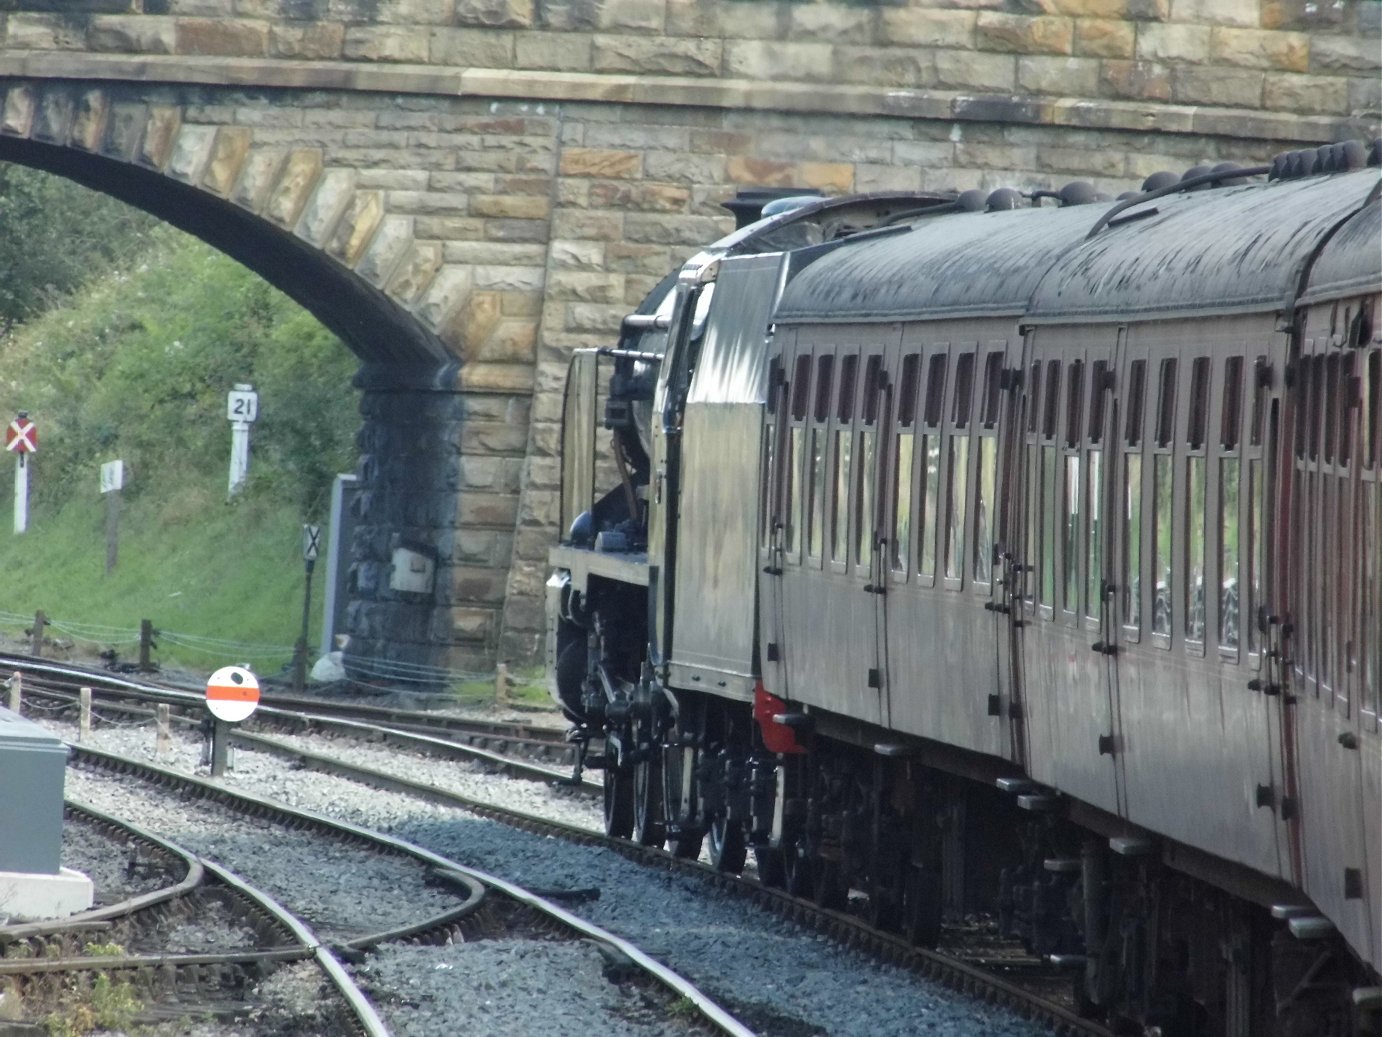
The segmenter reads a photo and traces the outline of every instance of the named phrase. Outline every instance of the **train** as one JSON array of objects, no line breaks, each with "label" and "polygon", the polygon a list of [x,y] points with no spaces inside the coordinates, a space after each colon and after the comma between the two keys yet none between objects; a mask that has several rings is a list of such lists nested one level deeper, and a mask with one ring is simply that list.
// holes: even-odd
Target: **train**
[{"label": "train", "polygon": [[602,771],[606,831],[788,890],[934,946],[950,922],[982,918],[1070,977],[1073,1003],[1117,1032],[1180,1037],[1341,1037],[1382,1032],[1382,143],[1353,141],[1285,153],[1260,166],[1214,165],[1158,174],[1115,200],[1078,181],[1052,191],[903,192],[745,202],[756,217],[671,272],[622,323],[616,344],[572,354],[561,411],[561,532],[546,589],[547,663],[583,767]]}]

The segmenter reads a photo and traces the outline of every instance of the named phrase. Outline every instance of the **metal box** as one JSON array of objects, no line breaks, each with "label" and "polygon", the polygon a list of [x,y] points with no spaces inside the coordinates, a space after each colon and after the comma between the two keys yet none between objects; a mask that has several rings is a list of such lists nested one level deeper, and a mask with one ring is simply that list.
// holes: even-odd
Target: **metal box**
[{"label": "metal box", "polygon": [[404,544],[394,547],[390,583],[391,590],[416,594],[428,594],[432,593],[435,567],[435,554],[431,548],[417,544]]},{"label": "metal box", "polygon": [[0,708],[0,871],[54,875],[59,873],[63,822],[63,794],[67,748],[61,740],[37,725],[8,710]]}]

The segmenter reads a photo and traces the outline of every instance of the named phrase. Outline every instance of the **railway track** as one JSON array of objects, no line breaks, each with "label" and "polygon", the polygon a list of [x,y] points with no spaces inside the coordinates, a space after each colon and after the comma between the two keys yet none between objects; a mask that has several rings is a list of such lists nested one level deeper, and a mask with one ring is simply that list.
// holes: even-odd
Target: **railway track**
[{"label": "railway track", "polygon": [[[299,918],[266,893],[228,869],[141,828],[88,806],[68,801],[67,822],[99,826],[183,877],[170,885],[61,920],[0,926],[0,980],[30,1016],[78,1016],[84,1003],[103,989],[125,998],[132,1023],[152,1024],[177,1015],[229,1019],[250,1014],[251,989],[280,969],[300,962],[316,973],[321,1000],[313,1022],[336,1033],[369,1037],[387,1037],[390,1032],[335,953]],[[231,935],[229,949],[192,952],[147,946],[166,943],[170,920],[201,919],[197,927],[205,934],[205,919],[220,908],[222,932],[247,932],[249,941]]]},{"label": "railway track", "polygon": [[[828,910],[775,889],[717,873],[703,864],[676,860],[661,850],[638,847],[622,840],[609,840],[596,831],[514,811],[450,791],[436,783],[413,781],[371,767],[345,762],[325,750],[308,749],[272,735],[240,733],[236,742],[246,749],[279,757],[294,768],[313,770],[435,804],[463,809],[534,833],[605,848],[650,867],[688,873],[726,893],[752,901],[786,919],[826,935],[836,941],[986,1001],[1000,1004],[1048,1024],[1056,1033],[1105,1035],[1108,1031],[1054,1000],[1053,993],[1069,991],[1067,977],[1043,962],[1002,948],[960,949],[955,954],[916,949],[895,936],[870,927],[862,918],[848,913]],[[430,751],[431,734],[395,741],[393,730],[381,734],[365,721],[335,717],[329,719],[337,736],[363,740],[384,739],[388,745],[410,746],[412,751]],[[297,717],[295,734],[312,734],[318,717],[287,710]],[[94,687],[101,675],[85,673],[81,678]],[[133,697],[134,690],[126,685],[121,693]],[[152,693],[163,696],[166,688]]]}]

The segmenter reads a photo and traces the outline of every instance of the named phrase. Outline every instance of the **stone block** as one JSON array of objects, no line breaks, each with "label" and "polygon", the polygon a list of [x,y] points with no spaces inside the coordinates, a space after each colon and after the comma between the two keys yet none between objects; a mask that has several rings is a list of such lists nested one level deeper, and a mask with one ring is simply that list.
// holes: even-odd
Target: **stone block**
[{"label": "stone block", "polygon": [[1210,41],[1210,55],[1215,62],[1226,65],[1289,72],[1305,72],[1309,66],[1310,54],[1310,37],[1304,33],[1263,31],[1254,29],[1225,28],[1213,29]]},{"label": "stone block", "polygon": [[442,246],[436,242],[415,242],[402,259],[388,283],[387,290],[389,295],[405,304],[410,304],[417,300],[430,285],[442,262]]},{"label": "stone block", "polygon": [[516,266],[491,264],[475,266],[473,273],[475,287],[480,290],[542,292],[544,288],[544,272],[543,267]]},{"label": "stone block", "polygon": [[1180,24],[1141,25],[1137,32],[1136,58],[1143,61],[1184,62],[1199,64],[1207,62],[1210,56],[1211,30],[1209,26]]},{"label": "stone block", "polygon": [[680,185],[662,184],[646,182],[632,183],[625,181],[597,181],[590,184],[589,203],[595,208],[615,208],[624,211],[685,212],[689,206],[691,194],[687,187]]},{"label": "stone block", "polygon": [[975,45],[975,26],[977,15],[973,10],[940,10],[929,7],[886,7],[879,12],[881,40],[890,45],[903,46],[934,47],[952,49],[972,49]]},{"label": "stone block", "polygon": [[211,156],[215,136],[217,132],[216,128],[208,126],[187,126],[183,125],[178,133],[166,171],[169,176],[187,183],[198,183]]},{"label": "stone block", "polygon": [[548,252],[549,266],[555,269],[583,269],[604,267],[606,263],[606,246],[599,242],[595,242],[562,239],[551,241]]},{"label": "stone block", "polygon": [[575,36],[558,33],[533,32],[520,34],[514,39],[514,68],[572,72],[589,71],[593,68],[594,40],[587,36]]},{"label": "stone block", "polygon": [[641,276],[659,277],[670,271],[674,263],[671,253],[667,247],[655,244],[617,242],[608,244],[605,248],[605,259],[602,263],[592,264],[612,271]]},{"label": "stone block", "polygon": [[463,566],[459,565],[454,567],[452,577],[453,601],[464,602],[503,604],[506,579],[506,570],[502,569],[476,566]]},{"label": "stone block", "polygon": [[723,42],[717,39],[682,39],[661,37],[599,36],[594,39],[590,57],[590,67],[596,72],[623,72],[639,74],[708,77],[719,75]]},{"label": "stone block", "polygon": [[1382,109],[1382,79],[1374,78],[1358,78],[1347,81],[1347,111],[1351,113],[1376,112]]},{"label": "stone block", "polygon": [[277,181],[264,208],[264,215],[281,226],[292,227],[302,213],[323,171],[323,157],[320,150],[301,148],[290,152],[280,171]]},{"label": "stone block", "polygon": [[152,106],[148,111],[143,136],[136,150],[135,160],[138,164],[157,169],[163,169],[169,160],[181,125],[181,112],[176,106]]},{"label": "stone block", "polygon": [[1011,54],[965,52],[948,50],[935,53],[935,85],[940,88],[959,90],[1010,92],[1015,89],[1016,75],[1016,58]]},{"label": "stone block", "polygon": [[534,26],[534,0],[456,0],[454,19],[456,25],[468,27],[492,29],[497,28],[525,29]]},{"label": "stone block", "polygon": [[636,178],[642,173],[644,157],[640,152],[581,148],[570,148],[561,153],[559,167],[562,176],[613,178]]},{"label": "stone block", "polygon": [[608,242],[621,240],[623,236],[623,217],[618,214],[572,210],[554,212],[552,223],[552,237],[597,242],[603,241]]},{"label": "stone block", "polygon": [[475,67],[486,68],[507,68],[515,65],[515,34],[511,32],[446,27],[432,29],[429,34],[429,55],[432,64],[457,68]]},{"label": "stone block", "polygon": [[596,6],[596,27],[617,32],[644,33],[659,33],[663,31],[665,16],[665,0],[601,0]]},{"label": "stone block", "polygon": [[853,84],[900,89],[933,87],[936,80],[934,57],[929,51],[898,48],[852,47],[842,46],[835,49],[835,70],[832,78],[838,83]]},{"label": "stone block", "polygon": [[75,99],[70,92],[64,89],[48,89],[41,94],[31,129],[30,135],[33,139],[56,144],[66,144],[70,136],[73,120]]},{"label": "stone block", "polygon": [[468,199],[469,212],[472,216],[505,218],[525,220],[546,220],[550,214],[550,203],[546,197],[531,195],[507,195],[473,196]]},{"label": "stone block", "polygon": [[[133,161],[147,117],[147,108],[141,104],[113,103],[107,122],[106,132],[102,144],[101,151],[105,155],[125,161]],[[7,105],[7,120],[10,113]]]},{"label": "stone block", "polygon": [[[494,638],[499,615],[498,610],[469,607],[457,607],[450,610],[452,635],[458,640],[480,641],[488,643]],[[478,559],[459,559],[473,561]]]},{"label": "stone block", "polygon": [[797,43],[774,40],[728,39],[724,43],[723,75],[767,82],[794,81],[813,83],[821,81],[822,75],[832,68],[831,46],[826,43]]},{"label": "stone block", "polygon": [[1104,61],[1102,65],[1102,82],[1107,94],[1113,97],[1142,101],[1169,101],[1171,97],[1171,72],[1167,66],[1155,62],[1133,61]]},{"label": "stone block", "polygon": [[862,44],[875,42],[876,12],[868,7],[861,8],[840,4],[794,4],[787,7],[789,23],[788,34],[792,41],[818,41],[830,44]]},{"label": "stone block", "polygon": [[1173,0],[1171,15],[1178,23],[1199,23],[1209,25],[1228,25],[1244,27],[1257,27],[1260,19],[1261,0]]},{"label": "stone block", "polygon": [[688,152],[651,152],[644,159],[644,182],[661,182],[673,184],[701,184],[722,182],[727,177],[725,156],[714,154],[695,154]]},{"label": "stone block", "polygon": [[87,46],[90,50],[122,53],[173,54],[176,49],[175,21],[171,18],[146,15],[96,15],[92,17],[86,36]]},{"label": "stone block", "polygon": [[345,30],[342,53],[346,59],[363,61],[425,63],[428,58],[429,41],[427,36],[412,29],[400,28],[351,27]]},{"label": "stone block", "polygon": [[1042,6],[1046,13],[1066,15],[1078,18],[1113,19],[1124,19],[1137,16],[1129,9],[1138,5],[1127,0],[1051,0]]},{"label": "stone block", "polygon": [[74,147],[91,152],[98,152],[104,137],[111,106],[109,98],[102,90],[95,89],[85,91],[74,100],[70,137],[70,141]]},{"label": "stone block", "polygon": [[1264,87],[1263,105],[1270,111],[1323,114],[1346,114],[1351,110],[1348,78],[1338,77],[1302,75],[1281,75],[1267,77]]},{"label": "stone block", "polygon": [[855,168],[855,189],[860,192],[895,191],[920,191],[920,171],[914,168],[885,165],[859,164]]},{"label": "stone block", "polygon": [[1357,36],[1336,36],[1320,34],[1312,37],[1310,44],[1309,71],[1318,74],[1359,74],[1369,76],[1374,80],[1378,79],[1379,51],[1382,43],[1376,34]]},{"label": "stone block", "polygon": [[1088,97],[1097,96],[1101,68],[1098,60],[1089,58],[1029,56],[1017,59],[1017,80],[1019,89],[1026,93]]},{"label": "stone block", "polygon": [[83,19],[68,18],[61,15],[32,13],[9,13],[6,21],[5,48],[16,50],[79,50],[85,47],[85,23]]},{"label": "stone block", "polygon": [[1263,72],[1206,67],[1186,67],[1175,69],[1172,75],[1172,100],[1178,103],[1253,108],[1261,108],[1265,76]]},{"label": "stone block", "polygon": [[447,263],[470,264],[487,264],[501,263],[507,265],[541,267],[545,265],[546,250],[542,244],[522,243],[507,243],[488,240],[483,238],[473,241],[446,240],[444,246],[444,258]]},{"label": "stone block", "polygon": [[257,213],[266,201],[287,155],[279,149],[259,148],[251,151],[244,159],[239,177],[233,188],[232,201],[244,208]]},{"label": "stone block", "polygon": [[176,52],[180,54],[207,56],[248,57],[264,56],[268,54],[269,23],[249,21],[228,21],[191,18],[176,19],[175,37]]},{"label": "stone block", "polygon": [[620,303],[623,298],[623,279],[620,275],[601,272],[554,270],[547,276],[546,295],[549,299],[601,303]]},{"label": "stone block", "polygon": [[1074,23],[1072,19],[1061,17],[1030,17],[992,13],[981,13],[976,17],[975,34],[976,46],[981,50],[991,50],[1015,54],[1040,54],[1069,55],[1073,48]]},{"label": "stone block", "polygon": [[386,215],[380,223],[363,255],[355,267],[356,272],[376,287],[382,289],[409,248],[413,237],[412,218]]},{"label": "stone block", "polygon": [[30,86],[16,86],[7,90],[4,98],[3,113],[0,117],[0,131],[7,135],[28,136],[32,124],[33,116],[37,106],[37,92]]},{"label": "stone block", "polygon": [[[532,367],[524,364],[505,364],[471,363],[463,366],[460,372],[459,387],[465,391],[478,392],[522,393],[532,391]],[[526,447],[527,437],[526,430],[500,426],[489,426],[482,428],[472,428],[466,440],[473,448],[484,450],[504,450],[521,454]]]},{"label": "stone block", "polygon": [[1134,57],[1136,42],[1136,31],[1133,25],[1127,22],[1104,19],[1081,18],[1075,22],[1074,54],[1083,56],[1125,59]]},{"label": "stone block", "polygon": [[332,22],[293,23],[278,23],[271,26],[268,47],[269,56],[277,58],[318,61],[339,59],[343,55],[345,30],[343,24]]},{"label": "stone block", "polygon": [[203,173],[202,184],[205,189],[222,197],[228,197],[248,156],[252,140],[251,130],[235,127],[219,127],[216,132],[216,137],[211,149],[210,157]]},{"label": "stone block", "polygon": [[357,191],[331,239],[327,251],[349,266],[356,266],[383,219],[384,209],[383,194],[378,191]]},{"label": "stone block", "polygon": [[1092,176],[1123,177],[1126,171],[1126,155],[1121,149],[1107,147],[1081,148],[1050,146],[1037,147],[1033,168],[1038,171],[1055,173],[1075,179],[1087,179]]}]

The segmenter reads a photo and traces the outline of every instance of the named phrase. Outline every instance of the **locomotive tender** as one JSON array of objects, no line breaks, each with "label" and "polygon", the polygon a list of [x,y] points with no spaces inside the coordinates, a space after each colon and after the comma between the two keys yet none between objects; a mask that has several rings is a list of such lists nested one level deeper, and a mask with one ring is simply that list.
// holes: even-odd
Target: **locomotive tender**
[{"label": "locomotive tender", "polygon": [[1269,169],[1202,168],[1158,176],[1116,204],[1075,183],[1060,192],[865,196],[810,200],[736,231],[687,262],[624,321],[618,347],[573,356],[563,415],[563,543],[551,551],[548,652],[556,693],[589,766],[603,768],[607,830],[689,856],[707,848],[716,867],[739,872],[752,848],[760,880],[839,907],[851,902],[922,944],[936,941],[944,917],[988,911],[1037,953],[1070,965],[1081,1008],[1138,1032],[1233,1037],[1321,1037],[1382,1031],[1382,205],[1378,147],[1350,143],[1279,156]]}]

